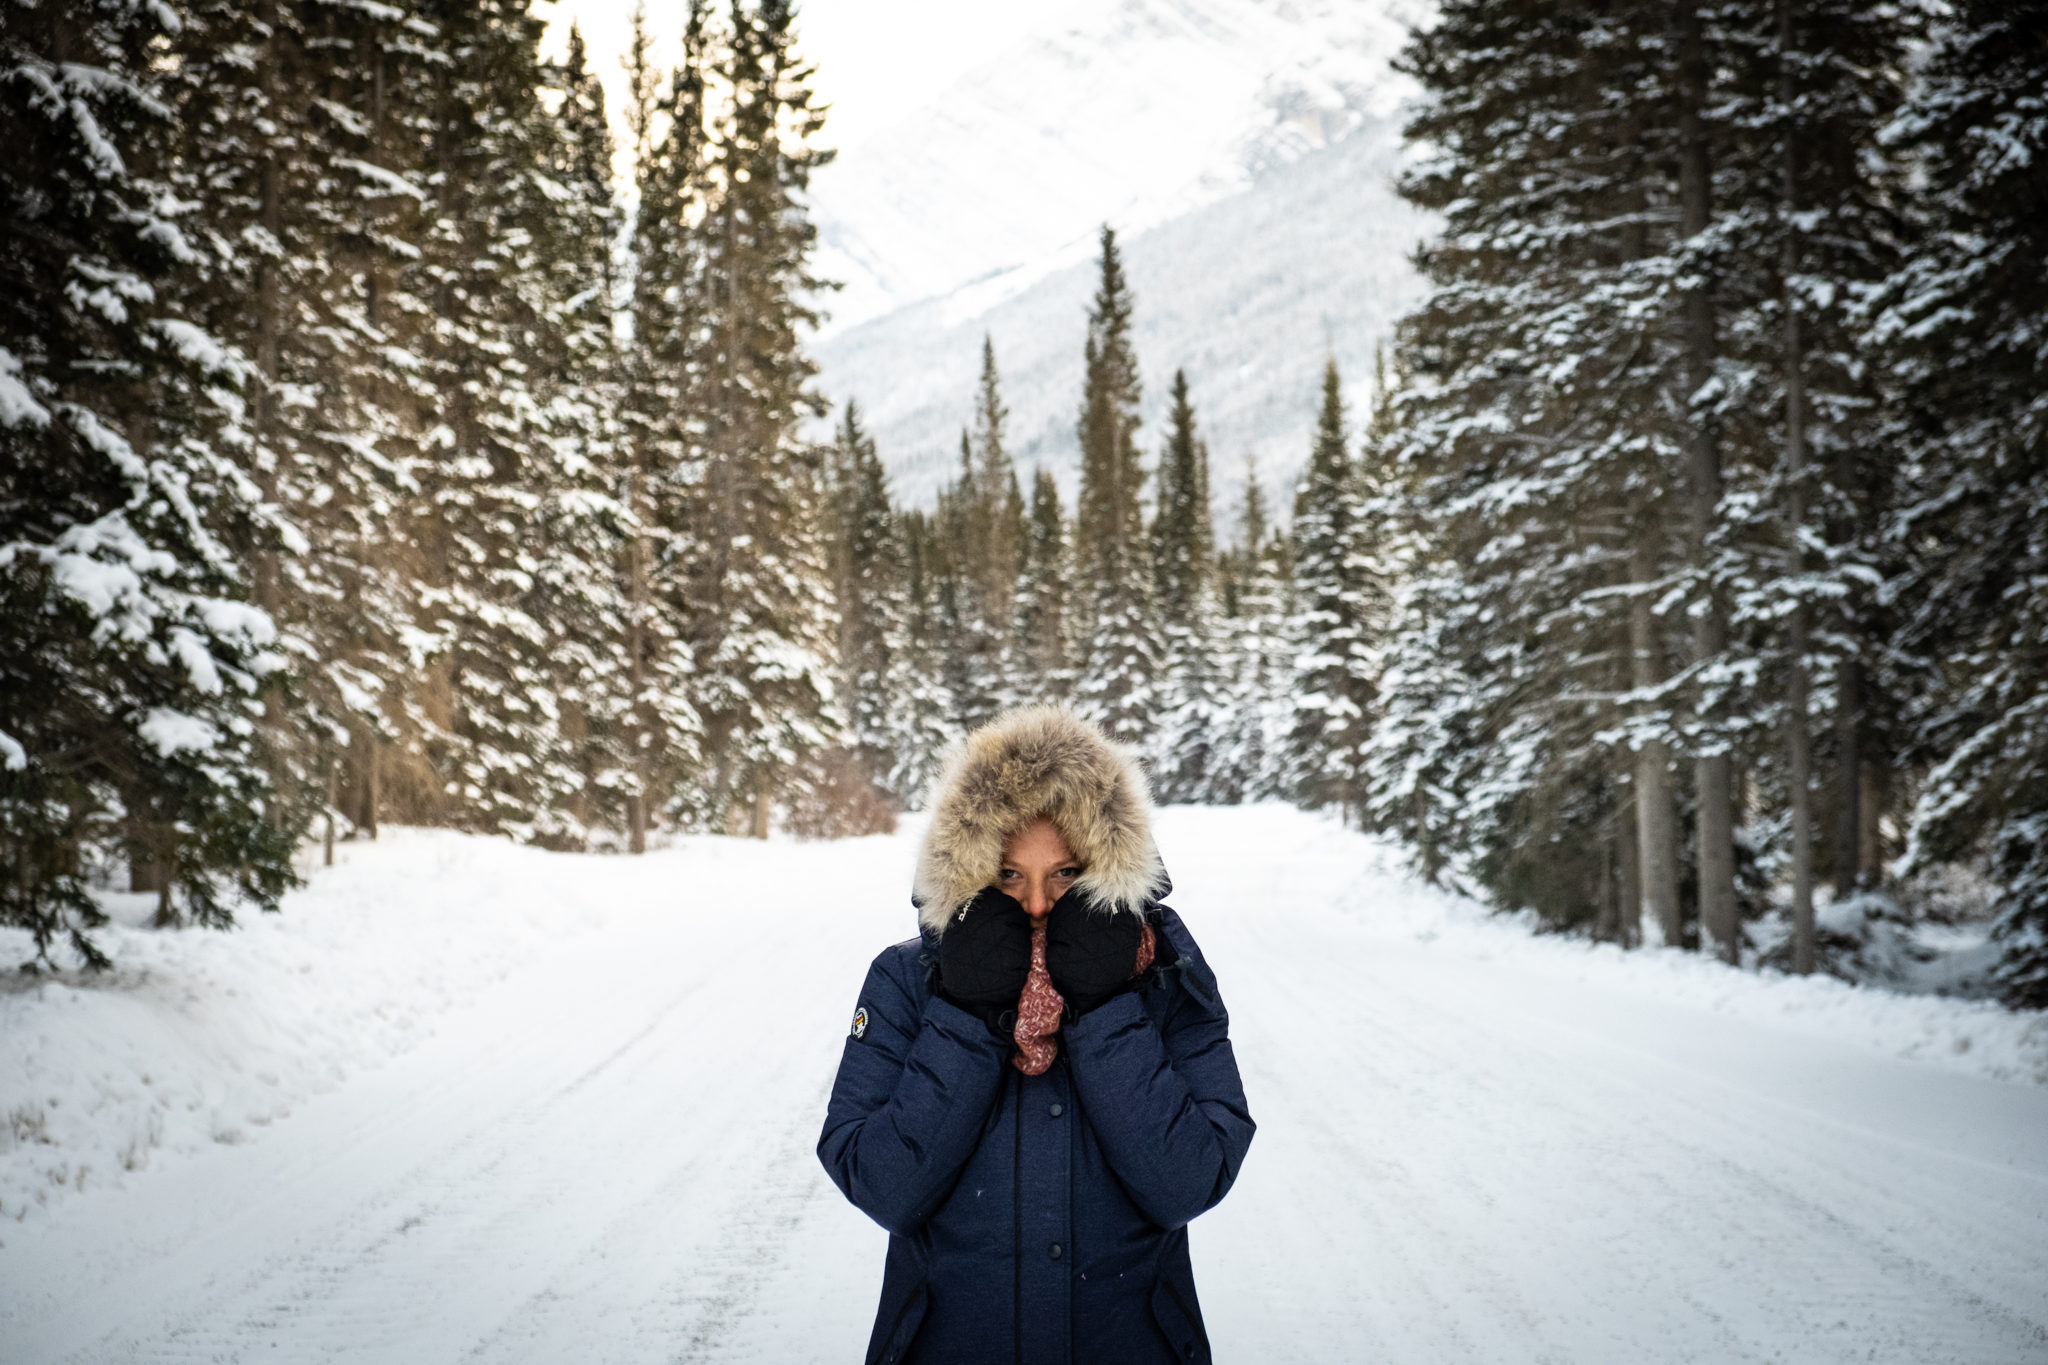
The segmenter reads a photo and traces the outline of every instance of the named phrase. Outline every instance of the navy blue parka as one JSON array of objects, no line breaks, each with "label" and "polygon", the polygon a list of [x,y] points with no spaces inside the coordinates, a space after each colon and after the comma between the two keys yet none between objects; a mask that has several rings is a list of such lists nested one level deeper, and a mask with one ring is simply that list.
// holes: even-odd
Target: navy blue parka
[{"label": "navy blue parka", "polygon": [[1230,1190],[1254,1133],[1228,1036],[1228,1018],[1212,972],[1176,912],[1156,903],[1144,909],[1157,934],[1156,962],[1134,988],[1063,1026],[1059,1056],[1044,1075],[1027,1077],[1011,1065],[1012,1042],[936,993],[936,938],[932,930],[882,951],[868,972],[844,1049],[817,1151],[835,1185],[891,1234],[879,1307],[867,1354],[869,1365],[1054,1365],[1209,1361],[1211,1356],[1191,1273],[1186,1225]]}]

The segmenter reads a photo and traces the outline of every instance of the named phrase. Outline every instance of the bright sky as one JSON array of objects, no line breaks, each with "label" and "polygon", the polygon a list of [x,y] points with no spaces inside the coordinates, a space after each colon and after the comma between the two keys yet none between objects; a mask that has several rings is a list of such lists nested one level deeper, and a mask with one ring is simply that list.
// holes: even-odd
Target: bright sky
[{"label": "bright sky", "polygon": [[[910,113],[952,74],[985,57],[1023,33],[1055,26],[1075,0],[810,0],[799,8],[797,24],[802,53],[818,65],[817,89],[832,109],[823,140],[827,147],[850,147]],[[621,60],[626,49],[635,0],[541,0],[536,8],[551,20],[544,49],[552,56],[566,52],[570,23],[580,24],[594,67],[605,85],[616,136],[624,140],[619,117],[625,91]],[[666,67],[678,51],[684,5],[677,0],[658,0],[647,6],[649,30],[657,42],[656,59]]]}]

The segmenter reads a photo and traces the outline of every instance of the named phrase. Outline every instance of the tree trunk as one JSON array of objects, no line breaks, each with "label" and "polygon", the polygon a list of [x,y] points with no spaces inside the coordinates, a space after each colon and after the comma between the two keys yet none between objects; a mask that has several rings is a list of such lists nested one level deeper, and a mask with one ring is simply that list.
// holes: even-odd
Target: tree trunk
[{"label": "tree trunk", "polygon": [[[1734,882],[1732,765],[1729,756],[1709,734],[1695,763],[1701,925],[1725,961],[1737,960],[1738,929]],[[1696,240],[1709,228],[1712,212],[1711,159],[1703,117],[1709,78],[1701,21],[1696,5],[1687,2],[1676,9],[1681,228],[1687,240]],[[1722,488],[1718,444],[1709,414],[1694,410],[1688,423],[1694,567],[1706,585],[1706,607],[1693,618],[1694,651],[1700,664],[1710,667],[1727,648],[1726,610],[1710,579],[1713,536]],[[1713,285],[1702,263],[1695,263],[1696,284],[1687,291],[1684,306],[1684,366],[1688,408],[1713,378],[1717,345]],[[1703,707],[1700,720],[1712,723]]]},{"label": "tree trunk", "polygon": [[[1680,946],[1681,940],[1677,830],[1671,787],[1669,746],[1663,739],[1646,740],[1635,752],[1633,778],[1636,812],[1635,824],[1639,849],[1640,905],[1655,926],[1663,946]],[[1649,600],[1640,591],[1630,601],[1631,679],[1634,689],[1641,693],[1657,687],[1664,677]],[[1653,579],[1649,549],[1639,542],[1632,560],[1632,575],[1639,588]]]},{"label": "tree trunk", "polygon": [[158,901],[152,920],[152,926],[160,929],[176,928],[182,923],[172,898],[175,879],[175,832],[169,827],[159,825],[152,830],[156,837],[151,849],[155,871],[153,890],[157,892]]},{"label": "tree trunk", "polygon": [[752,818],[751,837],[765,841],[769,837],[772,811],[772,788],[764,774],[757,782]]},{"label": "tree trunk", "polygon": [[[632,854],[645,854],[648,822],[647,795],[651,785],[652,735],[645,704],[645,665],[646,575],[641,496],[642,480],[637,469],[628,475],[627,507],[635,519],[635,529],[627,548],[628,566],[628,609],[627,632],[628,674],[631,702],[633,762],[636,786],[628,801],[629,847]],[[636,465],[645,466],[644,440],[637,441]]]},{"label": "tree trunk", "polygon": [[[1837,772],[1834,854],[1834,888],[1836,896],[1843,899],[1856,893],[1861,883],[1862,784],[1861,721],[1863,680],[1861,661],[1852,656],[1843,658],[1838,671],[1835,727]],[[1856,625],[1851,608],[1851,649],[1854,645]]]},{"label": "tree trunk", "polygon": [[372,732],[367,745],[363,827],[372,841],[377,840],[379,829],[378,825],[380,794],[380,769],[381,737]]},{"label": "tree trunk", "polygon": [[339,770],[331,751],[326,759],[325,788],[325,824],[323,844],[324,866],[333,866],[336,840],[336,805],[338,800]]},{"label": "tree trunk", "polygon": [[1632,801],[1622,805],[1616,813],[1617,832],[1616,845],[1620,886],[1617,941],[1624,949],[1641,946],[1643,934],[1642,917],[1643,899],[1639,835],[1634,805]]},{"label": "tree trunk", "polygon": [[1882,886],[1884,871],[1881,819],[1885,803],[1886,787],[1883,770],[1873,759],[1866,757],[1861,760],[1859,771],[1859,799],[1860,826],[1858,846],[1860,870],[1859,884],[1869,890]]},{"label": "tree trunk", "polygon": [[1617,896],[1615,868],[1618,856],[1616,850],[1617,839],[1611,835],[1599,842],[1600,867],[1595,897],[1596,910],[1595,937],[1598,941],[1619,941],[1621,937],[1621,911]]},{"label": "tree trunk", "polygon": [[160,891],[163,880],[163,867],[157,852],[152,827],[145,822],[137,821],[130,826],[132,843],[129,861],[130,893],[146,893]]},{"label": "tree trunk", "polygon": [[[1779,43],[1779,93],[1786,123],[1783,135],[1781,206],[1784,217],[1781,269],[1784,293],[1785,447],[1787,567],[1796,578],[1804,569],[1803,534],[1806,517],[1803,346],[1794,280],[1799,258],[1796,222],[1799,148],[1792,120],[1795,94],[1791,54],[1795,35],[1794,0],[1777,0]],[[1809,726],[1808,609],[1803,599],[1795,604],[1788,628],[1787,739],[1793,855],[1792,971],[1810,975],[1815,965],[1811,788],[1812,753]]]}]

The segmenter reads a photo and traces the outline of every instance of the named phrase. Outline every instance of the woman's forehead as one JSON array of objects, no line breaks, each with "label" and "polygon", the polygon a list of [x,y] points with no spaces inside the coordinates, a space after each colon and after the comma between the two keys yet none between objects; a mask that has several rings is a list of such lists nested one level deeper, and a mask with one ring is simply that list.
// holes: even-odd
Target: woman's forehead
[{"label": "woman's forehead", "polygon": [[1071,849],[1062,833],[1049,817],[1040,816],[1022,827],[1007,840],[1004,857],[1008,858],[1030,852],[1035,852],[1064,861],[1072,858]]}]

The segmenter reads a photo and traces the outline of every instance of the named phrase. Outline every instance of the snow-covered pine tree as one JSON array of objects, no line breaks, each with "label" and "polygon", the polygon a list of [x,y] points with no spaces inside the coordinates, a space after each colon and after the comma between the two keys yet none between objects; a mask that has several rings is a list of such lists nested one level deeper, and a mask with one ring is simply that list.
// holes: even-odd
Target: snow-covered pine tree
[{"label": "snow-covered pine tree", "polygon": [[705,199],[709,0],[697,0],[687,11],[680,63],[665,82],[652,64],[643,10],[635,10],[628,62],[637,197],[630,296],[631,342],[620,360],[624,454],[619,493],[626,537],[619,566],[624,592],[625,712],[621,718],[626,764],[618,779],[630,851],[644,852],[648,831],[661,814],[700,815],[693,807],[677,811],[679,793],[703,764],[703,724],[696,703],[696,671],[689,626],[699,562],[695,502],[702,472],[700,413],[706,382],[700,336],[706,316],[702,238],[694,228]]},{"label": "snow-covered pine tree", "polygon": [[559,355],[549,263],[540,249],[553,235],[559,186],[552,177],[558,121],[540,100],[545,79],[537,53],[542,24],[521,0],[452,0],[434,7],[439,58],[430,65],[431,222],[411,272],[433,310],[420,417],[423,439],[417,507],[411,527],[419,562],[422,622],[435,638],[415,703],[428,725],[427,749],[449,800],[443,818],[457,825],[527,838],[556,830],[552,813],[575,801],[582,782],[575,755],[564,740],[544,592],[540,510],[557,480],[540,391],[553,377],[543,364]]},{"label": "snow-covered pine tree", "polygon": [[1075,704],[1114,740],[1150,751],[1156,733],[1160,644],[1151,587],[1141,496],[1143,477],[1137,442],[1141,385],[1132,334],[1133,305],[1112,228],[1101,231],[1098,286],[1092,304],[1084,356],[1084,388],[1079,423],[1081,479],[1075,519]]},{"label": "snow-covered pine tree", "polygon": [[0,921],[28,929],[44,959],[60,938],[91,966],[106,965],[88,932],[101,918],[88,888],[95,870],[121,854],[159,869],[161,921],[232,922],[231,889],[270,909],[292,879],[289,858],[296,831],[272,822],[274,795],[255,736],[264,677],[280,666],[271,619],[255,605],[235,547],[252,544],[261,498],[233,458],[246,360],[178,311],[181,275],[200,263],[164,174],[175,156],[158,56],[175,25],[172,10],[115,3],[46,6],[10,1],[0,13],[0,132],[10,150],[0,180],[10,211],[0,238],[0,401]]},{"label": "snow-covered pine tree", "polygon": [[1072,549],[1056,483],[1050,471],[1040,466],[1035,473],[1029,517],[1022,540],[1006,673],[1011,683],[1013,705],[1066,698],[1072,685],[1069,597],[1072,578]]},{"label": "snow-covered pine tree", "polygon": [[534,402],[528,457],[539,474],[534,489],[534,566],[525,595],[545,641],[545,686],[553,700],[555,753],[539,787],[550,799],[535,810],[534,838],[551,845],[581,849],[611,839],[630,825],[623,795],[630,786],[630,668],[622,625],[628,615],[625,578],[621,573],[629,516],[622,497],[631,462],[620,421],[622,377],[613,331],[616,282],[612,259],[621,221],[612,190],[612,148],[602,88],[589,66],[581,34],[572,24],[567,60],[544,70],[545,92],[560,104],[531,137],[542,161],[535,173],[533,268],[522,276],[532,348],[527,363]]},{"label": "snow-covered pine tree", "polygon": [[809,302],[821,287],[808,264],[816,234],[803,202],[810,175],[829,155],[813,146],[824,119],[809,87],[813,69],[798,57],[790,0],[737,1],[731,11],[729,45],[720,73],[729,101],[707,147],[711,177],[700,233],[704,246],[700,346],[703,476],[694,502],[700,563],[690,604],[697,694],[707,730],[706,813],[718,823],[735,820],[764,838],[780,787],[808,754],[833,741],[839,727],[831,679],[834,627],[827,564],[819,533],[821,458],[796,434],[799,421],[818,410],[807,384],[816,368],[801,349],[801,333],[817,321]]},{"label": "snow-covered pine tree", "polygon": [[1284,531],[1271,526],[1256,465],[1249,456],[1235,547],[1229,552],[1224,653],[1227,690],[1224,727],[1213,766],[1215,800],[1226,804],[1272,798],[1283,794],[1282,766],[1292,713],[1293,654],[1286,634],[1291,595],[1283,578],[1291,561]]},{"label": "snow-covered pine tree", "polygon": [[834,451],[833,512],[829,522],[833,535],[839,686],[848,729],[846,741],[869,780],[886,781],[892,766],[892,717],[897,709],[891,692],[893,655],[902,638],[904,598],[902,548],[882,464],[872,436],[862,427],[857,403],[847,402]]},{"label": "snow-covered pine tree", "polygon": [[239,455],[276,520],[291,529],[275,541],[250,546],[254,595],[278,623],[283,651],[294,661],[289,715],[273,706],[263,726],[274,768],[289,789],[310,785],[327,810],[330,842],[336,817],[373,836],[404,708],[400,682],[413,666],[415,568],[406,549],[406,504],[413,487],[411,390],[402,342],[418,307],[396,289],[400,262],[412,258],[424,188],[416,173],[424,152],[409,130],[404,101],[434,28],[387,8],[207,0],[191,7],[166,64],[180,140],[168,174],[180,194],[204,207],[192,227],[203,256],[202,282],[189,293],[196,318],[252,361]]},{"label": "snow-covered pine tree", "polygon": [[[1840,895],[1861,885],[1864,814],[1879,809],[1885,784],[1867,781],[1874,754],[1896,752],[1889,697],[1899,694],[1886,651],[1876,646],[1891,594],[1881,582],[1895,556],[1879,529],[1897,460],[1882,432],[1881,370],[1868,364],[1861,301],[1894,268],[1898,251],[1903,168],[1878,140],[1902,100],[1906,47],[1916,38],[1911,10],[1840,0],[1752,0],[1747,18],[1723,16],[1739,32],[1770,37],[1750,50],[1748,71],[1723,77],[1740,109],[1728,124],[1742,143],[1719,153],[1733,210],[1722,234],[1730,260],[1726,370],[1748,387],[1741,420],[1727,425],[1740,525],[1723,556],[1738,559],[1730,623],[1770,680],[1748,708],[1748,729],[1777,740],[1745,744],[1745,776],[1765,807],[1786,816],[1759,822],[1749,837],[1765,856],[1791,864],[1793,927],[1783,963],[1803,972],[1814,968],[1813,891],[1817,871],[1832,861]],[[1827,838],[1818,811],[1824,800],[1840,816]],[[1831,674],[1834,686],[1816,696],[1815,681]],[[1816,783],[1831,756],[1832,783]]]},{"label": "snow-covered pine tree", "polygon": [[1380,633],[1384,630],[1386,588],[1370,550],[1371,529],[1360,471],[1350,452],[1339,372],[1333,359],[1326,365],[1317,430],[1311,454],[1297,490],[1293,521],[1296,612],[1288,630],[1298,652],[1293,686],[1294,710],[1287,755],[1288,786],[1300,801],[1313,807],[1336,805],[1348,819],[1364,820],[1368,800],[1362,756],[1375,722]]},{"label": "snow-covered pine tree", "polygon": [[[1588,918],[1630,831],[1640,839],[1638,898],[1666,942],[1682,936],[1674,750],[1682,695],[1669,670],[1682,638],[1671,606],[1680,587],[1684,412],[1668,403],[1680,351],[1668,317],[1676,194],[1665,173],[1675,144],[1668,109],[1668,17],[1659,6],[1568,8],[1535,15],[1471,1],[1444,5],[1438,25],[1414,37],[1400,62],[1428,92],[1407,133],[1434,151],[1401,182],[1406,197],[1445,216],[1445,232],[1422,256],[1433,293],[1402,326],[1400,351],[1412,385],[1401,401],[1400,480],[1407,538],[1431,553],[1414,565],[1389,668],[1397,724],[1379,745],[1374,770],[1413,772],[1408,791],[1458,797],[1456,810],[1435,802],[1405,821],[1427,832],[1429,859],[1460,862],[1491,894],[1569,923]],[[1454,710],[1432,712],[1431,688]]]},{"label": "snow-covered pine tree", "polygon": [[913,508],[900,514],[897,525],[905,576],[901,632],[892,650],[887,691],[891,706],[889,745],[893,763],[886,784],[908,807],[920,808],[949,751],[961,736],[953,718],[957,707],[945,683],[936,536],[927,514]]},{"label": "snow-covered pine tree", "polygon": [[2048,4],[1963,0],[1944,21],[1922,79],[1892,135],[1910,145],[1920,161],[1922,233],[1890,285],[1877,331],[1908,401],[1914,437],[1889,533],[1915,550],[1897,599],[1908,607],[1900,646],[1932,664],[1935,685],[1914,717],[1920,757],[1932,765],[1913,815],[1907,863],[1968,858],[1987,845],[2002,904],[1994,935],[2003,948],[1998,980],[2007,1001],[2023,1008],[2048,1008],[2048,648],[2048,352],[2047,214],[2042,168],[2048,165],[2048,119],[2042,118],[2042,91],[2048,88]]},{"label": "snow-covered pine tree", "polygon": [[972,427],[963,433],[961,477],[948,498],[949,559],[955,569],[956,639],[950,644],[961,724],[969,730],[987,722],[1001,709],[1010,693],[1004,669],[1023,529],[1022,499],[1007,447],[1005,428],[1007,418],[992,340],[985,336]]},{"label": "snow-covered pine tree", "polygon": [[1228,697],[1218,658],[1221,629],[1216,590],[1216,571],[1206,444],[1199,437],[1185,373],[1177,369],[1172,383],[1168,438],[1160,463],[1157,507],[1150,532],[1155,601],[1163,644],[1157,708],[1158,726],[1150,759],[1155,793],[1161,800],[1186,803],[1215,801]]}]

